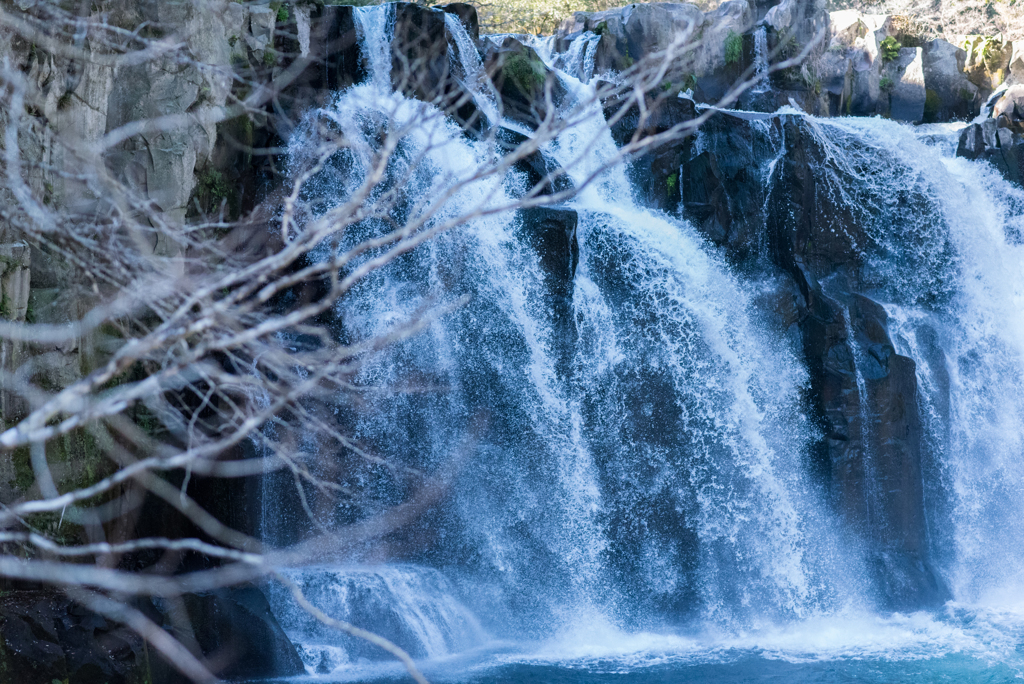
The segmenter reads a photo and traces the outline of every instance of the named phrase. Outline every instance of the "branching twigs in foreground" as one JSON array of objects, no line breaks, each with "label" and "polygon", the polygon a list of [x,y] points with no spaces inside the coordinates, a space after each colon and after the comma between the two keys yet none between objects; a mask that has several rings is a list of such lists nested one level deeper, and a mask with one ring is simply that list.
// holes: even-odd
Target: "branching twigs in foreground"
[{"label": "branching twigs in foreground", "polygon": [[[441,500],[470,447],[457,447],[449,463],[430,470],[357,441],[332,407],[357,410],[369,394],[425,389],[414,380],[375,388],[363,373],[380,353],[406,341],[469,301],[456,292],[426,302],[387,328],[360,330],[339,313],[352,293],[423,245],[480,218],[564,202],[613,166],[694,132],[716,108],[653,134],[646,127],[667,96],[659,86],[694,55],[695,26],[583,100],[556,107],[552,80],[542,89],[543,113],[521,145],[498,145],[496,126],[474,133],[477,157],[471,167],[441,175],[430,161],[453,142],[447,114],[495,91],[441,93],[430,103],[382,92],[347,110],[353,120],[308,117],[295,135],[309,136],[304,153],[294,145],[280,189],[245,213],[166,212],[119,158],[240,116],[249,123],[266,120],[266,107],[297,75],[297,67],[230,69],[196,59],[183,26],[123,28],[39,2],[34,10],[0,9],[0,90],[7,105],[0,115],[0,244],[30,244],[34,272],[59,281],[60,298],[45,316],[0,307],[0,384],[7,410],[0,428],[0,452],[29,474],[0,505],[0,578],[59,586],[74,600],[136,632],[193,682],[214,681],[210,668],[173,636],[123,601],[127,597],[171,597],[275,577],[288,587],[297,603],[323,623],[375,644],[401,660],[417,682],[425,681],[406,651],[370,631],[324,614],[280,570],[329,560],[341,563],[422,516]],[[56,108],[41,71],[123,70],[140,64],[190,72],[213,92],[216,78],[232,83],[222,102],[120,123],[87,136],[71,119],[76,95]],[[303,539],[278,549],[219,518],[196,493],[195,479],[270,478],[281,470],[291,477],[310,525]],[[510,172],[567,130],[600,117],[612,125],[636,111],[636,133],[612,155],[594,166],[590,155],[600,135],[578,146],[576,156],[515,197],[499,192]],[[145,497],[191,530],[180,539],[159,533],[134,535]],[[368,486],[353,485],[375,468],[410,486],[402,503],[381,507]],[[355,523],[335,528],[320,523],[315,497],[323,510],[340,501],[360,513]],[[749,68],[715,107],[728,107],[759,78]],[[423,87],[417,62],[396,59],[408,69],[396,89]],[[219,566],[185,573],[178,562],[185,555]],[[578,186],[554,191],[556,177],[580,174],[587,170]],[[772,65],[772,71],[800,64],[814,45],[796,57]],[[434,177],[415,194],[408,190],[429,171]],[[200,12],[218,3],[196,0],[191,11]],[[18,267],[0,259],[0,276]],[[67,265],[47,273],[47,258]]]}]

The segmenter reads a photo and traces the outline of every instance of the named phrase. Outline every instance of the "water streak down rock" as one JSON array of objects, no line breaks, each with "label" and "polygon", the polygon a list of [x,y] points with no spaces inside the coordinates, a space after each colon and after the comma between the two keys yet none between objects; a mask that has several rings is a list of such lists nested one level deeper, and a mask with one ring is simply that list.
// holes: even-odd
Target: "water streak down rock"
[{"label": "water streak down rock", "polygon": [[[681,208],[712,241],[727,249],[737,263],[756,263],[764,254],[791,285],[780,287],[770,306],[780,324],[797,332],[810,376],[809,403],[823,434],[812,459],[835,507],[867,544],[885,605],[900,610],[939,603],[948,595],[929,564],[921,479],[922,444],[914,361],[895,353],[883,308],[856,290],[862,281],[863,247],[871,241],[855,212],[842,203],[827,181],[831,170],[805,118],[784,115],[758,122],[723,115],[702,129],[700,150],[681,166]],[[779,156],[767,178],[758,171],[772,161],[765,137],[780,141]]]}]

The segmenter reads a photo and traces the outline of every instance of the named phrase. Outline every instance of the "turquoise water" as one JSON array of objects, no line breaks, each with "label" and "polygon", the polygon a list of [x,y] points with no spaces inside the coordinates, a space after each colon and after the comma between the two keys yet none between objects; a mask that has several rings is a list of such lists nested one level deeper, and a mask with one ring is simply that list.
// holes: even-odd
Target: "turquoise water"
[{"label": "turquoise water", "polygon": [[[1020,681],[1021,667],[986,660],[964,654],[956,654],[921,660],[887,660],[854,658],[805,662],[786,662],[748,653],[725,653],[720,662],[667,662],[645,666],[628,665],[615,660],[560,664],[479,662],[461,670],[443,666],[425,667],[424,671],[429,681],[439,683],[508,684],[522,682],[542,684],[573,684],[614,682],[625,684],[663,684],[685,682],[708,682],[727,684],[772,682],[837,684],[854,682],[877,683],[908,683],[943,682],[988,683]],[[312,682],[327,684],[411,681],[409,676],[396,668],[387,668],[388,672],[364,672],[365,676],[348,677],[312,676],[288,680],[293,683]]]},{"label": "turquoise water", "polygon": [[[462,654],[418,661],[427,680],[438,683],[495,684],[530,682],[541,684],[605,683],[652,684],[685,682],[738,683],[784,682],[791,683],[904,683],[949,682],[980,683],[1012,682],[1024,679],[1024,613],[949,605],[939,612],[885,616],[853,613],[758,629],[743,633],[690,635],[622,632],[595,619],[550,639],[539,643],[492,642]],[[359,660],[333,664],[334,671],[292,679],[289,683],[347,684],[412,680],[399,663],[382,660]]]},{"label": "turquoise water", "polygon": [[[1002,664],[990,664],[965,656],[948,656],[934,660],[895,662],[863,660],[850,660],[804,663],[789,663],[746,655],[731,662],[699,664],[667,664],[638,669],[622,668],[613,663],[574,667],[551,665],[507,665],[476,673],[463,673],[451,677],[439,676],[430,681],[499,684],[526,682],[553,684],[599,683],[608,682],[639,684],[664,684],[684,682],[711,682],[729,684],[770,682],[838,684],[852,682],[888,683],[893,682],[1009,682],[1020,678],[1017,670]],[[394,677],[363,681],[394,681]]]}]

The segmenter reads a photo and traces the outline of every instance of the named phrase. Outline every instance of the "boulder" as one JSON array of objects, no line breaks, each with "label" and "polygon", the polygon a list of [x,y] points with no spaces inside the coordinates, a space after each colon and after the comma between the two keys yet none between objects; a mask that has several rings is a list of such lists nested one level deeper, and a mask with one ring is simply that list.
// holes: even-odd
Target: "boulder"
[{"label": "boulder", "polygon": [[[643,3],[597,12],[576,12],[559,27],[556,37],[563,50],[567,45],[569,36],[588,30],[601,37],[595,52],[594,75],[609,72],[623,71],[651,54],[664,50],[679,36],[689,35],[696,39],[705,23],[704,14],[694,5],[670,3]],[[691,56],[686,63],[694,61]]]},{"label": "boulder", "polygon": [[471,40],[475,42],[479,40],[479,19],[476,7],[469,3],[456,3],[436,6],[435,8],[450,14],[457,16],[465,28]]},{"label": "boulder", "polygon": [[[70,684],[178,684],[186,679],[132,631],[74,603],[57,590],[12,589],[0,595],[0,684],[52,684],[53,680]],[[219,676],[232,679],[297,676],[305,672],[302,662],[269,609],[269,605],[259,588],[245,586],[184,596],[185,615],[176,614],[170,602],[141,600],[136,606],[152,620],[175,633],[185,646],[198,649]]]},{"label": "boulder", "polygon": [[926,90],[926,100],[924,122],[929,123],[944,122],[956,119],[963,120],[971,118],[977,114],[979,104],[979,88],[969,80],[964,72],[967,56],[965,51],[942,39],[933,39],[923,45],[922,64]]},{"label": "boulder", "polygon": [[1024,85],[1013,85],[1003,91],[992,107],[991,117],[1011,128],[1016,132],[1020,132],[1024,126]]},{"label": "boulder", "polygon": [[58,592],[35,590],[14,590],[5,592],[0,601],[0,684],[51,684],[55,681],[82,684],[105,682],[112,684],[143,684],[148,678],[144,641],[132,632],[74,604]]},{"label": "boulder", "polygon": [[191,622],[196,643],[208,661],[221,664],[216,675],[228,679],[251,679],[271,676],[288,677],[305,674],[304,666],[297,652],[272,613],[266,598],[260,590],[250,585],[185,595],[184,603]]},{"label": "boulder", "polygon": [[1024,40],[1016,40],[1011,42],[1011,53],[1010,62],[1008,68],[1009,74],[1004,82],[1008,85],[1014,85],[1024,83]]},{"label": "boulder", "polygon": [[445,13],[411,3],[399,2],[394,4],[394,24],[392,44],[392,62],[391,79],[393,86],[409,96],[429,102],[443,99],[453,86],[451,82],[453,71],[449,58],[450,48],[445,21]]},{"label": "boulder", "polygon": [[997,36],[975,35],[966,35],[963,41],[962,46],[966,53],[965,64],[965,72],[969,80],[981,90],[985,97],[1002,84],[1008,74],[1012,53],[1012,44]]},{"label": "boulder", "polygon": [[[517,160],[513,167],[516,172],[522,174],[524,182],[522,189],[523,193],[535,190],[542,195],[550,195],[571,189],[572,185],[571,179],[565,173],[558,173],[559,169],[557,162],[545,156],[542,152],[538,150]],[[527,141],[527,136],[504,127],[498,127],[495,133],[495,142],[498,149],[506,153],[512,153],[521,145]]]},{"label": "boulder", "polygon": [[898,57],[885,65],[883,79],[890,79],[884,82],[888,87],[890,117],[896,120],[920,124],[924,117],[926,101],[926,92],[922,56],[922,48],[901,48]]},{"label": "boulder", "polygon": [[885,15],[860,15],[859,24],[853,30],[858,37],[854,39],[851,52],[851,58],[853,62],[853,75],[849,108],[849,113],[856,116],[870,116],[882,113],[887,109],[887,102],[883,100],[884,93],[881,88],[882,70],[884,59],[881,53],[881,44],[888,36],[890,17]]},{"label": "boulder", "polygon": [[783,0],[779,4],[770,8],[763,18],[763,23],[772,27],[775,31],[780,33],[788,31],[792,26],[796,17],[798,9],[795,0]]},{"label": "boulder", "polygon": [[565,96],[564,87],[533,49],[525,45],[513,36],[504,36],[497,38],[488,38],[485,45],[484,67],[500,97],[503,114],[534,129],[549,115],[546,98],[548,92],[556,108]]},{"label": "boulder", "polygon": [[956,155],[973,160],[981,159],[989,162],[1008,180],[1024,188],[1024,158],[1021,135],[1010,128],[1005,114],[998,119],[989,118],[979,123],[972,123],[961,131]]},{"label": "boulder", "polygon": [[852,48],[857,46],[857,41],[865,37],[868,30],[866,25],[862,20],[862,14],[859,10],[848,9],[829,13],[831,40],[829,48]]}]

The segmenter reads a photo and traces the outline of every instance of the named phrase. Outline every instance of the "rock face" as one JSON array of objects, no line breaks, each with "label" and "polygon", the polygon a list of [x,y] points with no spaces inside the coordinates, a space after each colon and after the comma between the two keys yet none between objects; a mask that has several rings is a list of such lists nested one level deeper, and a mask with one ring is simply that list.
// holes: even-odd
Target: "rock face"
[{"label": "rock face", "polygon": [[564,88],[534,50],[513,37],[505,36],[498,40],[490,39],[485,42],[484,69],[490,77],[499,96],[504,115],[531,128],[539,126],[550,114],[547,103],[547,94],[550,94],[552,103],[557,107],[565,96]]},{"label": "rock face", "polygon": [[[73,684],[183,684],[186,680],[134,632],[79,606],[60,594],[51,591],[25,590],[6,593],[0,600],[0,684],[52,684],[53,680]],[[156,605],[146,602],[138,606],[151,620],[176,632],[191,651],[214,662],[217,675],[229,679],[246,679],[297,675],[305,673],[300,658],[274,618],[262,593],[252,586],[184,596],[185,623],[170,604]]]},{"label": "rock face", "polygon": [[969,119],[975,110],[975,104],[979,97],[979,88],[969,80],[964,72],[966,63],[966,52],[942,39],[935,39],[926,43],[923,47],[922,61],[926,88],[925,122],[931,123],[956,119],[963,120]]},{"label": "rock face", "polygon": [[110,623],[103,618],[75,606],[66,599],[48,592],[18,592],[0,599],[0,681],[4,684],[51,684],[55,681],[82,684],[93,682],[108,682],[119,684],[141,684],[146,681],[145,648],[140,637],[118,625]]},{"label": "rock face", "polygon": [[683,214],[737,263],[751,266],[766,255],[783,279],[768,308],[777,324],[799,338],[810,380],[809,403],[822,435],[814,456],[815,469],[834,507],[874,551],[872,562],[886,607],[899,610],[939,604],[948,595],[928,563],[921,474],[922,440],[914,362],[895,353],[884,308],[862,293],[863,246],[872,242],[855,208],[841,203],[826,177],[843,172],[830,166],[805,118],[777,115],[761,121],[720,115],[701,128],[696,146],[681,142],[649,154],[651,161],[664,156],[682,157],[677,194],[669,196]]},{"label": "rock face", "polygon": [[[7,320],[21,322],[26,320],[29,305],[31,269],[31,248],[25,243],[0,244],[0,317]],[[5,389],[5,383],[9,381],[5,375],[0,380],[0,430],[4,422],[22,414],[25,408],[21,396]],[[0,342],[0,369],[12,370],[20,366],[23,349],[23,344],[17,340],[3,339]]]},{"label": "rock face", "polygon": [[756,89],[741,97],[742,108],[771,112],[792,101],[809,113],[828,116],[883,116],[914,123],[969,119],[976,115],[983,101],[1008,75],[1012,81],[1014,63],[1024,79],[1024,59],[1011,60],[1013,45],[989,36],[968,36],[963,50],[939,38],[927,40],[906,33],[905,18],[847,10],[827,13],[819,3],[790,0],[767,5],[730,0],[706,15],[693,5],[660,3],[640,4],[594,13],[578,12],[561,25],[555,37],[556,51],[568,52],[574,40],[590,32],[597,41],[593,54],[595,75],[619,73],[669,47],[675,37],[701,35],[697,46],[689,46],[673,58],[667,79],[692,90],[698,102],[716,103],[744,70],[757,61],[757,31],[766,31],[765,54],[775,63],[809,49],[803,65],[773,72],[770,90]]},{"label": "rock face", "polygon": [[243,586],[184,596],[185,606],[192,623],[196,643],[203,654],[214,661],[225,663],[216,675],[229,680],[262,678],[273,676],[290,677],[306,673],[301,659],[274,616],[263,593],[254,587]]},{"label": "rock face", "polygon": [[1021,134],[1013,130],[1008,124],[1005,113],[1000,119],[988,119],[980,123],[972,123],[961,132],[956,155],[969,159],[983,159],[992,164],[1006,179],[1024,187],[1023,153]]},{"label": "rock face", "polygon": [[689,4],[659,3],[644,3],[594,13],[578,12],[562,23],[556,35],[560,43],[567,45],[573,37],[584,31],[589,31],[601,37],[594,55],[596,75],[604,72],[624,70],[653,53],[667,49],[678,34],[697,35],[704,23],[704,15],[696,6]]},{"label": "rock face", "polygon": [[890,62],[883,70],[884,76],[889,81],[883,82],[888,86],[889,106],[890,117],[896,120],[913,123],[920,123],[924,117],[926,101],[926,91],[923,68],[922,48],[900,48],[898,57]]}]

